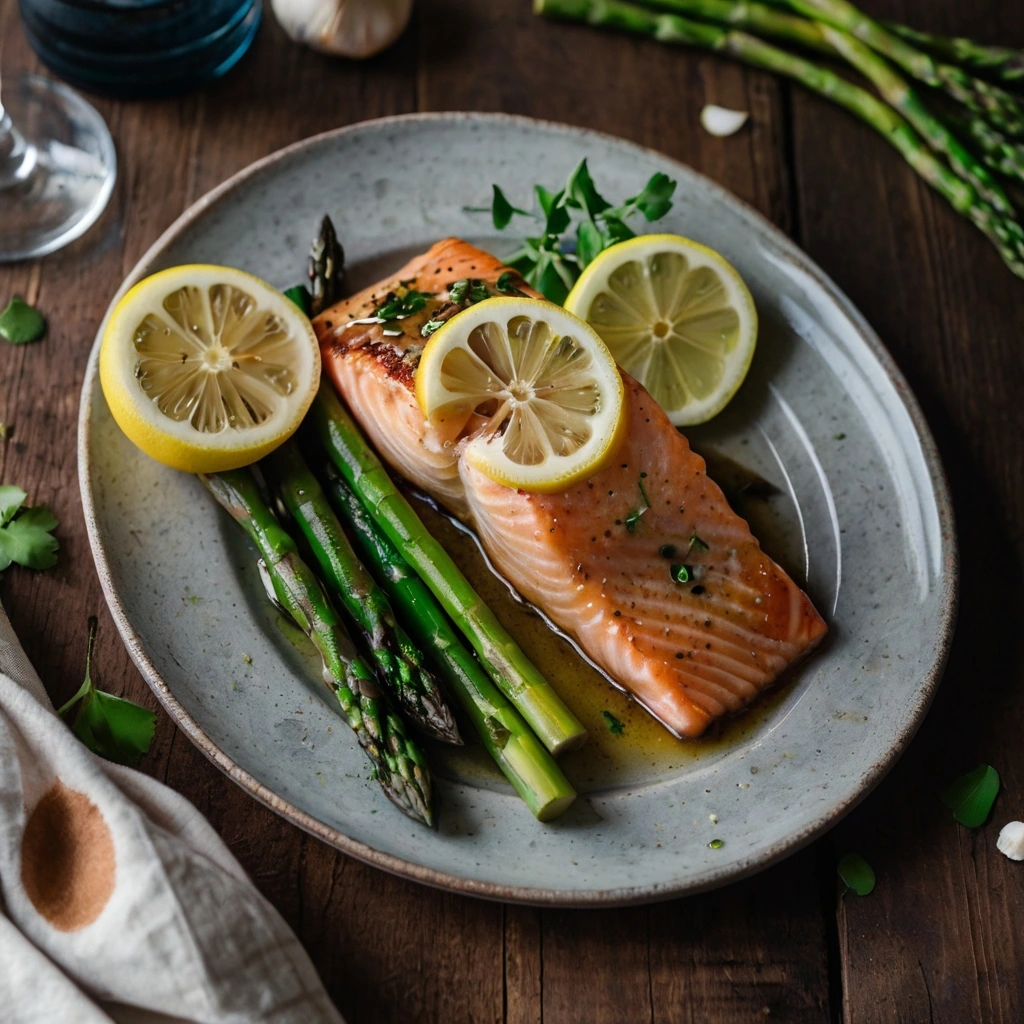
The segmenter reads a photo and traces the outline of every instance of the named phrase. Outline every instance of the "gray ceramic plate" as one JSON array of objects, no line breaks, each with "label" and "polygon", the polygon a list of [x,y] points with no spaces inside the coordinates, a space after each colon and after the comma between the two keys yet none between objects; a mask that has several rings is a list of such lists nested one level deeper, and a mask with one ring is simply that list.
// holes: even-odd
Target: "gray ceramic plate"
[{"label": "gray ceramic plate", "polygon": [[308,240],[326,210],[341,232],[357,285],[368,282],[445,234],[461,235],[502,252],[511,243],[464,206],[488,203],[492,181],[504,184],[514,202],[528,205],[533,181],[554,185],[585,155],[602,190],[612,197],[631,195],[657,170],[679,179],[676,205],[658,229],[689,235],[724,253],[747,279],[760,311],[763,331],[750,378],[724,415],[690,435],[696,449],[752,468],[775,487],[757,517],[776,539],[764,545],[798,573],[832,627],[828,642],[768,703],[725,739],[612,771],[583,773],[581,797],[563,820],[545,826],[534,821],[503,781],[458,765],[442,783],[442,825],[434,834],[394,812],[366,775],[364,759],[316,679],[315,667],[266,604],[245,545],[194,478],[160,467],[133,448],[113,423],[99,388],[94,348],[83,388],[79,441],[81,491],[93,552],[107,600],[132,657],[176,722],[220,768],[275,811],[355,857],[423,882],[492,898],[556,904],[630,903],[707,889],[765,867],[829,828],[878,782],[916,731],[940,678],[956,610],[956,555],[949,499],[934,445],[909,389],[867,323],[821,271],[764,219],[707,179],[655,152],[587,131],[506,116],[453,114],[400,117],[356,125],[297,144],[250,167],[193,205],[144,256],[122,288],[167,265],[202,261],[237,265],[283,288],[301,279]]}]

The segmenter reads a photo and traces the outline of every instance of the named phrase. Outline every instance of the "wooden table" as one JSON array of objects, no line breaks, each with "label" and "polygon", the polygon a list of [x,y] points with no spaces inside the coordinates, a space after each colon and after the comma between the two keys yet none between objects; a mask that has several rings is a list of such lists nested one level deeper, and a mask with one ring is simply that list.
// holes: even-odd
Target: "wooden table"
[{"label": "wooden table", "polygon": [[[142,103],[97,102],[117,142],[120,164],[117,192],[99,227],[63,253],[0,270],[0,300],[18,291],[45,310],[51,329],[45,342],[17,349],[0,344],[0,419],[11,428],[0,446],[0,480],[21,485],[60,516],[60,565],[42,575],[13,568],[0,579],[0,597],[56,702],[67,699],[82,677],[87,616],[101,616],[95,671],[104,688],[158,707],[118,639],[99,590],[80,509],[74,440],[81,379],[94,334],[109,299],[139,256],[187,205],[244,165],[297,139],[360,119],[413,110],[503,110],[580,124],[633,139],[691,164],[757,207],[803,246],[854,300],[889,347],[924,407],[950,475],[960,530],[962,577],[960,624],[945,680],[919,736],[890,776],[858,810],[818,843],[754,879],[697,898],[634,909],[578,912],[499,905],[425,889],[350,860],[274,816],[217,772],[161,712],[152,750],[141,766],[193,800],[301,937],[349,1022],[689,1022],[707,1024],[761,1020],[858,1024],[1019,1024],[1024,1018],[1024,867],[1000,856],[994,845],[1001,824],[1024,815],[1024,282],[1011,277],[986,241],[947,207],[870,130],[798,89],[717,58],[533,18],[528,0],[419,0],[414,25],[387,55],[362,65],[326,59],[290,44],[269,15],[253,49],[224,81],[183,99]],[[935,30],[1024,45],[1024,5],[985,0],[863,0],[874,12]],[[957,826],[935,795],[944,783],[981,761],[997,766],[1005,786],[991,823],[974,833]],[[868,899],[837,895],[836,856],[861,851],[878,872],[878,887]],[[705,101],[752,111],[751,127],[729,140],[714,139],[699,128],[698,114]],[[0,29],[4,72],[34,65],[12,0],[1,0]]]}]

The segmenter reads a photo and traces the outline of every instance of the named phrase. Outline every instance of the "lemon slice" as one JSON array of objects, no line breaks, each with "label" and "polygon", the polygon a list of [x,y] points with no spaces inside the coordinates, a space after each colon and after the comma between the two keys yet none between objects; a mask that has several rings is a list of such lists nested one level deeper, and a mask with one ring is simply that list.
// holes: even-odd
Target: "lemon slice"
[{"label": "lemon slice", "polygon": [[591,324],[609,347],[617,362],[647,389],[678,427],[702,423],[719,413],[739,389],[748,371],[755,349],[758,319],[752,296],[736,270],[719,253],[679,235],[659,234],[638,237],[608,248],[585,268],[566,300],[565,307]]},{"label": "lemon slice", "polygon": [[320,376],[320,350],[310,322],[290,300],[264,281],[237,269],[208,265],[183,265],[159,272],[136,284],[118,303],[105,326],[100,353],[100,382],[113,417],[129,439],[154,459],[182,471],[206,473],[224,471],[258,461],[294,433],[315,396]]},{"label": "lemon slice", "polygon": [[416,395],[425,417],[448,434],[469,431],[465,454],[470,463],[498,483],[529,491],[554,492],[594,473],[613,455],[625,427],[624,384],[610,352],[590,326],[554,304],[538,299],[511,297],[484,300],[455,315],[431,337],[422,354],[416,374]]}]

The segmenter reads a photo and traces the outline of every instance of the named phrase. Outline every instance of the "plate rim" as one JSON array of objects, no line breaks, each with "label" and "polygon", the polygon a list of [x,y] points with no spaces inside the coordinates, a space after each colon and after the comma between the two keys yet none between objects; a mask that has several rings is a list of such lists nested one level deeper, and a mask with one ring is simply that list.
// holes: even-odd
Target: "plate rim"
[{"label": "plate rim", "polygon": [[[609,133],[548,120],[499,112],[447,111],[398,114],[356,122],[304,138],[252,162],[197,199],[170,224],[139,258],[110,301],[91,347],[80,394],[77,448],[79,488],[89,544],[104,597],[125,647],[144,679],[172,720],[213,764],[262,805],[347,855],[382,870],[436,888],[491,900],[539,906],[583,907],[635,905],[697,894],[746,878],[784,860],[831,829],[875,789],[906,750],[926,716],[943,675],[955,631],[959,593],[959,555],[949,483],[934,438],[915,395],[890,353],[856,306],[811,257],[756,208],[699,171],[659,151]],[[659,882],[605,889],[551,889],[480,881],[434,869],[376,849],[328,825],[271,790],[227,755],[178,701],[146,651],[115,588],[100,534],[89,471],[91,463],[90,411],[97,376],[99,343],[111,311],[127,289],[147,274],[150,265],[171,241],[246,181],[294,155],[364,129],[423,122],[477,122],[543,129],[630,147],[696,175],[716,198],[740,208],[772,241],[784,257],[809,276],[841,310],[893,386],[914,428],[937,508],[941,549],[939,628],[935,660],[922,678],[918,700],[905,727],[882,757],[862,777],[855,792],[806,827],[750,857],[707,874],[699,882]]]}]

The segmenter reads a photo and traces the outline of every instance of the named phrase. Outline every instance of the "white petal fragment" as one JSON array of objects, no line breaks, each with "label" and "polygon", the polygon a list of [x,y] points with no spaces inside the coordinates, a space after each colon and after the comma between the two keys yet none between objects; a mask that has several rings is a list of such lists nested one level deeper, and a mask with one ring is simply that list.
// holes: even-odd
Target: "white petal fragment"
[{"label": "white petal fragment", "polygon": [[734,110],[711,104],[707,104],[701,111],[700,120],[702,127],[710,134],[717,137],[725,137],[730,136],[739,131],[749,118],[749,112]]},{"label": "white petal fragment", "polygon": [[1003,827],[997,841],[997,849],[1010,859],[1016,861],[1024,861],[1024,822],[1018,821],[1012,821]]}]

